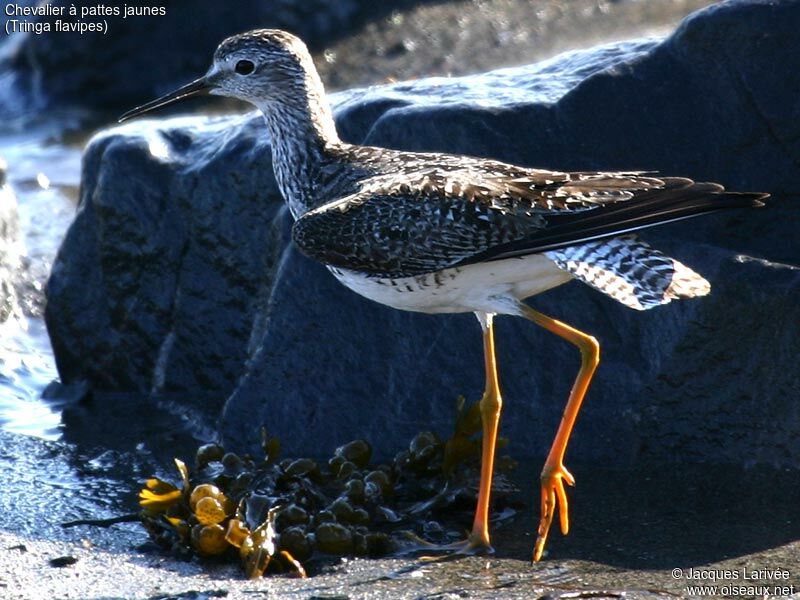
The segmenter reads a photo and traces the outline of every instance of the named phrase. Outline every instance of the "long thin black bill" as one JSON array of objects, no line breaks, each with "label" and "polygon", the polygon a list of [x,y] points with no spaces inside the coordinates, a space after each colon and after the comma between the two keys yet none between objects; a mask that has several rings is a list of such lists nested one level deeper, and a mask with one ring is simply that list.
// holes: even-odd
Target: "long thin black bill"
[{"label": "long thin black bill", "polygon": [[174,103],[189,97],[208,94],[211,88],[204,77],[202,77],[178,89],[159,98],[130,110],[121,116],[117,121],[121,123],[141,114],[152,111],[157,109]]}]

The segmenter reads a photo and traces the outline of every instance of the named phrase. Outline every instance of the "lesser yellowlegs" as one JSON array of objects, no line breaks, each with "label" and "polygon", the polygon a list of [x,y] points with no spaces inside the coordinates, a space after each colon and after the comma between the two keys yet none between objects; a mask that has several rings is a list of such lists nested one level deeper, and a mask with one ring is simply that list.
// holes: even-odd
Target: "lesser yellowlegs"
[{"label": "lesser yellowlegs", "polygon": [[767,194],[726,192],[721,185],[636,172],[564,172],[525,168],[486,159],[435,153],[413,153],[344,143],[339,139],[321,81],[303,42],[280,30],[258,30],[226,38],[216,50],[211,67],[203,77],[165,96],[126,113],[121,121],[193,95],[205,93],[240,98],[261,109],[269,129],[276,180],[295,220],[292,237],[301,252],[325,264],[339,281],[364,297],[395,308],[430,313],[475,312],[483,331],[486,385],[480,406],[483,422],[482,465],[478,501],[471,534],[461,547],[465,550],[490,549],[488,515],[496,438],[502,402],[495,364],[493,317],[498,314],[524,317],[578,347],[582,362],[541,476],[541,517],[532,558],[540,560],[555,512],[559,512],[562,533],[568,532],[568,505],[564,485],[575,481],[562,463],[575,420],[599,360],[599,345],[592,337],[529,307],[523,300],[576,278],[630,307],[641,310],[710,292],[709,282],[688,267],[648,246],[633,233],[642,228],[728,208],[760,206]]}]

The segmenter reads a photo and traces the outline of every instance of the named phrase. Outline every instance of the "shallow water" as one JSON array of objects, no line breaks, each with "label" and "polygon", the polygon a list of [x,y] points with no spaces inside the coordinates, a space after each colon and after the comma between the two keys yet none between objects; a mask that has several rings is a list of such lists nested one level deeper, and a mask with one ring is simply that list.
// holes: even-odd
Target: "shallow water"
[{"label": "shallow water", "polygon": [[0,428],[9,431],[31,435],[52,440],[59,439],[61,416],[57,407],[48,404],[40,398],[46,386],[57,377],[54,360],[42,319],[37,317],[12,318],[0,326]]},{"label": "shallow water", "polygon": [[7,165],[7,184],[14,196],[5,199],[16,204],[17,222],[17,237],[12,240],[5,240],[6,269],[15,285],[16,295],[12,300],[11,316],[0,324],[0,429],[53,440],[60,437],[61,414],[58,405],[42,399],[42,392],[58,375],[42,315],[44,285],[55,255],[75,210],[80,174],[81,139],[70,143],[54,135],[54,128],[40,126],[25,132],[0,132],[0,157]]}]

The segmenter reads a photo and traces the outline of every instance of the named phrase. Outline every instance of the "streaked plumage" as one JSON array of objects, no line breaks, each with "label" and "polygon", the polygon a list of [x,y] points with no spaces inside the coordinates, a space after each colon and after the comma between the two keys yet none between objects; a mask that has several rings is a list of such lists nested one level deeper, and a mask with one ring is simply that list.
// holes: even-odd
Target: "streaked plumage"
[{"label": "streaked plumage", "polygon": [[484,435],[480,489],[472,532],[462,550],[489,549],[488,507],[501,401],[495,358],[492,320],[495,313],[522,316],[578,347],[582,363],[541,476],[542,512],[533,558],[539,561],[557,508],[564,534],[568,530],[566,484],[575,482],[562,463],[572,428],[599,359],[599,347],[595,339],[531,308],[522,300],[576,278],[631,308],[642,310],[680,298],[706,295],[711,287],[705,279],[681,263],[658,252],[631,233],[643,228],[727,208],[759,206],[766,194],[728,193],[720,185],[638,172],[562,172],[525,168],[487,159],[434,153],[415,153],[347,144],[339,139],[319,76],[303,43],[291,34],[274,30],[258,30],[228,38],[220,44],[207,75],[162,98],[127,113],[123,119],[201,92],[238,97],[257,106],[263,112],[270,134],[276,180],[295,220],[292,236],[300,251],[326,265],[339,281],[365,297],[396,308],[424,312],[475,312],[483,330],[487,388],[480,403]]}]

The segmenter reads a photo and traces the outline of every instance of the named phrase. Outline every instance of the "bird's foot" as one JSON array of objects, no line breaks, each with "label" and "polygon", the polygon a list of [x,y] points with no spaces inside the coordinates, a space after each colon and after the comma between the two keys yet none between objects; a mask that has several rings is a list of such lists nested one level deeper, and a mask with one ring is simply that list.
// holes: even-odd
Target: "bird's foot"
[{"label": "bird's foot", "polygon": [[494,550],[489,541],[488,536],[472,533],[465,539],[446,544],[435,544],[422,539],[415,535],[409,533],[409,540],[414,543],[401,553],[408,554],[420,555],[421,559],[433,561],[442,560],[463,556],[494,555]]},{"label": "bird's foot", "polygon": [[443,549],[457,555],[465,555],[469,556],[480,555],[494,555],[494,550],[490,543],[488,536],[477,534],[473,532],[464,540],[454,542],[443,546]]},{"label": "bird's foot", "polygon": [[546,463],[541,475],[541,516],[532,558],[533,562],[538,562],[542,557],[548,534],[557,508],[558,509],[562,534],[567,535],[569,528],[568,501],[564,486],[564,482],[571,486],[575,486],[575,479],[560,462],[554,465],[550,465]]}]

